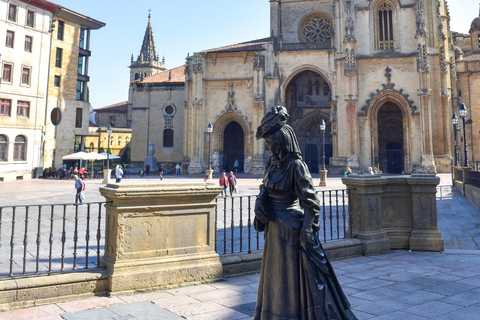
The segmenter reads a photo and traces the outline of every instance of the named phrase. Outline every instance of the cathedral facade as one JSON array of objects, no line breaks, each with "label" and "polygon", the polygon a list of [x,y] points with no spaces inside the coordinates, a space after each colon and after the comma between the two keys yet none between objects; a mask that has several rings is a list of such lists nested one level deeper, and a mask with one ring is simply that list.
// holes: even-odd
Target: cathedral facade
[{"label": "cathedral facade", "polygon": [[[181,135],[182,149],[171,160],[182,163],[182,173],[201,173],[208,167],[209,158],[216,171],[232,170],[236,159],[240,164],[240,172],[262,173],[267,156],[263,142],[255,140],[255,131],[265,113],[275,105],[285,106],[290,116],[289,122],[297,134],[304,159],[313,173],[319,172],[323,156],[328,172],[341,173],[348,165],[356,173],[362,173],[370,166],[383,173],[424,173],[449,172],[453,145],[451,117],[457,103],[454,71],[454,48],[449,25],[448,8],[445,0],[270,0],[270,17],[271,35],[267,38],[199,52],[187,57],[184,69],[184,86],[167,86],[167,71],[163,71],[163,80],[156,83],[162,90],[163,97],[155,102],[158,115],[157,127],[165,130],[165,108],[173,104],[179,116],[172,124],[176,135]],[[156,139],[156,156],[159,161],[174,150],[162,150],[162,135],[150,134],[146,137],[145,125],[136,125],[132,120],[132,144],[140,137],[143,149],[137,156],[140,160],[146,156],[148,141]],[[132,83],[131,97],[140,94],[132,89],[149,85],[153,90],[152,76]],[[148,112],[144,103],[140,105],[132,104],[132,119],[136,107]],[[319,127],[322,120],[327,124],[323,133]],[[211,134],[207,129],[210,123],[214,126]],[[171,96],[183,90],[183,95]]]}]

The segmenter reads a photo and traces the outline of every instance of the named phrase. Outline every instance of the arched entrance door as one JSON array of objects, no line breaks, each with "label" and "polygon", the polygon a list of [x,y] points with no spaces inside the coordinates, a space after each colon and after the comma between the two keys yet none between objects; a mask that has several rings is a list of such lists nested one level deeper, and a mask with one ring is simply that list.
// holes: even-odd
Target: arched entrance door
[{"label": "arched entrance door", "polygon": [[387,102],[378,110],[378,127],[379,163],[380,169],[383,173],[398,174],[402,174],[404,171],[404,149],[403,126],[403,116],[399,107],[395,104],[391,102]]},{"label": "arched entrance door", "polygon": [[224,133],[223,157],[222,158],[222,168],[225,172],[230,171],[234,171],[234,164],[235,160],[238,160],[239,164],[238,172],[243,172],[244,164],[244,133],[242,128],[240,124],[235,121],[231,121],[226,127]]},{"label": "arched entrance door", "polygon": [[[321,74],[312,70],[304,70],[292,77],[287,86],[285,96],[287,109],[290,115],[289,123],[296,133],[297,137],[304,159],[311,173],[319,173],[319,167],[322,163],[323,151],[323,145],[325,145],[325,162],[326,166],[330,166],[330,159],[333,155],[330,117],[331,99],[331,93],[330,86]],[[326,122],[325,138],[319,127],[322,119]]]}]

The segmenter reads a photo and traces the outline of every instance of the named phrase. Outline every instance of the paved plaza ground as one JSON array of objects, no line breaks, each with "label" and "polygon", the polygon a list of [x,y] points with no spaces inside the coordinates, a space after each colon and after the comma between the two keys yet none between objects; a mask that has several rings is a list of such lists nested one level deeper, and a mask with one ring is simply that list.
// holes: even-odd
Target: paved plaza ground
[{"label": "paved plaza ground", "polygon": [[[395,250],[387,254],[365,257],[355,257],[331,262],[358,319],[387,320],[448,319],[480,320],[480,212],[451,185],[450,174],[440,174],[441,180],[437,195],[438,224],[445,242],[445,252],[411,252],[404,250]],[[70,320],[143,319],[251,319],[256,297],[259,275],[253,274],[227,278],[225,281],[141,294],[112,297],[98,297],[0,313],[0,319],[65,319]],[[0,182],[0,206],[30,204],[72,203],[74,198],[73,180],[34,179],[22,181]],[[137,176],[124,179],[121,183],[203,182],[203,175],[169,176],[161,180],[156,176],[141,178]],[[262,176],[238,174],[240,195],[256,194]],[[103,201],[97,189],[103,185],[101,180],[87,180],[86,201]],[[327,189],[344,188],[339,176],[329,176]],[[319,177],[314,175],[314,183],[318,185]]]}]

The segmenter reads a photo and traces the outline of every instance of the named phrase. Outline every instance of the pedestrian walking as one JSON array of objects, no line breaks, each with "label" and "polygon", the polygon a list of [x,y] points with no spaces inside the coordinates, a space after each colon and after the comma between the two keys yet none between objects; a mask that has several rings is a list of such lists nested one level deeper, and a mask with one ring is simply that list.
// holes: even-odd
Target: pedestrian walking
[{"label": "pedestrian walking", "polygon": [[228,177],[228,187],[229,185],[230,196],[232,196],[234,191],[236,187],[237,182],[236,177],[233,172],[234,171],[230,171],[230,173]]},{"label": "pedestrian walking", "polygon": [[148,163],[145,168],[146,174],[148,177],[150,170],[150,166]]},{"label": "pedestrian walking", "polygon": [[117,165],[115,170],[116,182],[116,183],[120,183],[123,176],[123,170],[121,166],[119,165]]},{"label": "pedestrian walking", "polygon": [[79,203],[78,202],[82,203],[81,195],[83,188],[83,182],[81,178],[80,178],[76,175],[74,175],[75,184],[74,186],[76,190],[75,203]]},{"label": "pedestrian walking", "polygon": [[163,180],[163,170],[164,170],[162,165],[160,165],[159,170],[160,181],[161,180]]},{"label": "pedestrian walking", "polygon": [[220,177],[219,181],[219,185],[223,187],[222,194],[224,196],[228,195],[227,194],[227,190],[228,184],[229,182],[225,172],[222,173],[224,174]]},{"label": "pedestrian walking", "polygon": [[237,159],[234,161],[234,167],[235,173],[239,173],[238,172],[239,163]]},{"label": "pedestrian walking", "polygon": [[180,169],[181,167],[179,163],[177,163],[175,167],[176,173],[176,175],[180,175]]}]

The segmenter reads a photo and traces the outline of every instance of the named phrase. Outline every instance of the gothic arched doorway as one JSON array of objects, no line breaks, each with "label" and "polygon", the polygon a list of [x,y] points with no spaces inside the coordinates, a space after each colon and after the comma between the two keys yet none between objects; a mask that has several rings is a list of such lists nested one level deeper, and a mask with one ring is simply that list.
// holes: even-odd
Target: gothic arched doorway
[{"label": "gothic arched doorway", "polygon": [[226,127],[224,131],[223,155],[222,160],[222,168],[225,172],[230,171],[234,171],[234,164],[235,160],[238,160],[239,164],[238,172],[243,172],[244,164],[244,133],[242,128],[240,124],[235,121],[231,121]]},{"label": "gothic arched doorway", "polygon": [[319,167],[322,163],[323,151],[323,136],[319,126],[322,119],[326,122],[327,127],[325,133],[325,164],[330,166],[330,159],[333,155],[330,117],[331,101],[331,94],[330,85],[319,72],[312,70],[304,70],[293,76],[287,85],[285,96],[287,109],[290,115],[289,123],[296,132],[298,140],[304,159],[311,173],[319,173]]},{"label": "gothic arched doorway", "polygon": [[404,159],[403,116],[401,110],[395,103],[387,102],[378,110],[378,124],[379,168],[383,173],[398,174],[402,174],[404,171]]}]

